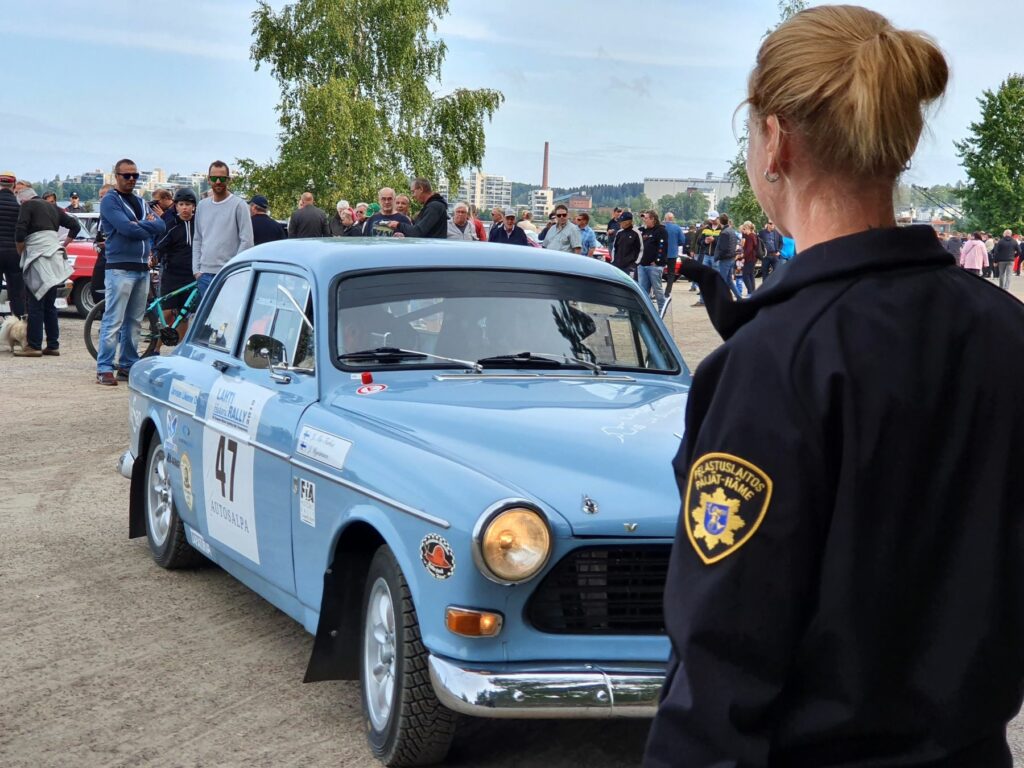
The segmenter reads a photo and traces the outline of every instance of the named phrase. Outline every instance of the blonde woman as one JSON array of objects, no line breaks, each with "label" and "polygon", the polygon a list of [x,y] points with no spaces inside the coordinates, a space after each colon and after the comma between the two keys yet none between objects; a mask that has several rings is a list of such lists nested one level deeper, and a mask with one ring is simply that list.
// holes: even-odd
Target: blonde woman
[{"label": "blonde woman", "polygon": [[890,766],[1011,768],[1005,725],[1019,710],[1024,689],[1024,504],[1013,482],[1024,448],[1024,400],[1014,386],[993,386],[993,382],[1024,382],[1024,308],[1012,296],[961,271],[929,226],[896,228],[893,203],[894,183],[916,150],[926,107],[943,94],[949,75],[945,56],[928,36],[895,28],[881,15],[861,7],[824,5],[798,13],[763,40],[749,83],[748,176],[759,202],[784,235],[794,238],[800,256],[746,301],[726,303],[725,342],[697,368],[687,404],[684,439],[674,464],[683,501],[664,594],[664,622],[673,648],[661,701],[648,740],[646,767]]}]

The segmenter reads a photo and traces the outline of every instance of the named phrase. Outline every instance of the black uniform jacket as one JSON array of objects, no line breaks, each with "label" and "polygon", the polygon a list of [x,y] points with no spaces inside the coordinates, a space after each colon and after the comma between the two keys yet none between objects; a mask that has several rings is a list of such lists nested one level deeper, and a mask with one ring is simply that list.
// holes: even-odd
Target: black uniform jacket
[{"label": "black uniform jacket", "polygon": [[958,268],[928,226],[856,234],[811,247],[774,275],[768,285],[717,318],[727,341],[698,367],[688,401],[684,441],[674,463],[683,503],[663,605],[672,651],[663,698],[648,740],[646,767],[1012,766],[1004,728],[1020,707],[1024,680],[1024,509],[1016,467],[1024,450],[1024,401],[1015,387],[992,384],[1024,381],[1024,307],[1009,294]]}]

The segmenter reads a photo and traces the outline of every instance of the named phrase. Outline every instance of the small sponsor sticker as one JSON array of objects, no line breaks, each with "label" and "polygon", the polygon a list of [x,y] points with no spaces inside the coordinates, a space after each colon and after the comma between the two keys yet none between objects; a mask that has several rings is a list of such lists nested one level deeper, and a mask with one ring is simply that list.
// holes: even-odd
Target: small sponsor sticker
[{"label": "small sponsor sticker", "polygon": [[455,561],[453,552],[447,540],[436,534],[429,534],[421,541],[421,561],[427,571],[435,578],[439,580],[449,579],[455,570]]},{"label": "small sponsor sticker", "polygon": [[172,381],[168,395],[168,402],[181,408],[190,414],[195,415],[200,394],[200,388],[177,379]]},{"label": "small sponsor sticker", "polygon": [[355,391],[359,395],[370,395],[385,391],[388,388],[386,384],[368,384],[360,387]]},{"label": "small sponsor sticker", "polygon": [[174,452],[177,448],[175,440],[178,427],[178,416],[174,412],[168,411],[166,414],[166,431],[164,443],[165,449],[169,452]]},{"label": "small sponsor sticker", "polygon": [[327,432],[305,425],[300,430],[296,450],[298,454],[340,470],[344,469],[347,455],[352,446],[352,442]]},{"label": "small sponsor sticker", "polygon": [[192,467],[190,459],[187,453],[182,453],[180,460],[180,467],[184,500],[189,510],[192,511],[194,500],[192,478]]},{"label": "small sponsor sticker", "polygon": [[299,484],[300,521],[315,528],[316,522],[315,484],[311,481],[300,479]]},{"label": "small sponsor sticker", "polygon": [[190,544],[197,550],[207,557],[212,557],[212,549],[206,540],[198,532],[191,528],[187,528],[190,540]]}]

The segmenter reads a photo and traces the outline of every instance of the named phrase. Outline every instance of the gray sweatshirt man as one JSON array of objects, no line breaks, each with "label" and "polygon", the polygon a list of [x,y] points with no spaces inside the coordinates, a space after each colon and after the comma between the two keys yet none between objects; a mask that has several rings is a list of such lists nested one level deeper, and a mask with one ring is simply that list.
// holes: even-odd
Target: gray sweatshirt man
[{"label": "gray sweatshirt man", "polygon": [[252,224],[248,206],[241,198],[229,193],[225,199],[218,202],[211,197],[202,199],[198,204],[195,216],[195,229],[193,243],[193,273],[215,275],[232,257],[254,245]]}]

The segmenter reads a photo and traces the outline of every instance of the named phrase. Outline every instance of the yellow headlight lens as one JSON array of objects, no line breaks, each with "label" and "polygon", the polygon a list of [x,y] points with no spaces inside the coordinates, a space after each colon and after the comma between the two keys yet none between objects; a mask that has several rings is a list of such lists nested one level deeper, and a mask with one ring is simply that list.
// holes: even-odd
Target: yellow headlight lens
[{"label": "yellow headlight lens", "polygon": [[480,541],[482,560],[495,577],[507,581],[522,581],[536,574],[546,562],[551,546],[549,529],[541,516],[532,510],[523,508],[511,508],[500,513],[486,526]]}]

